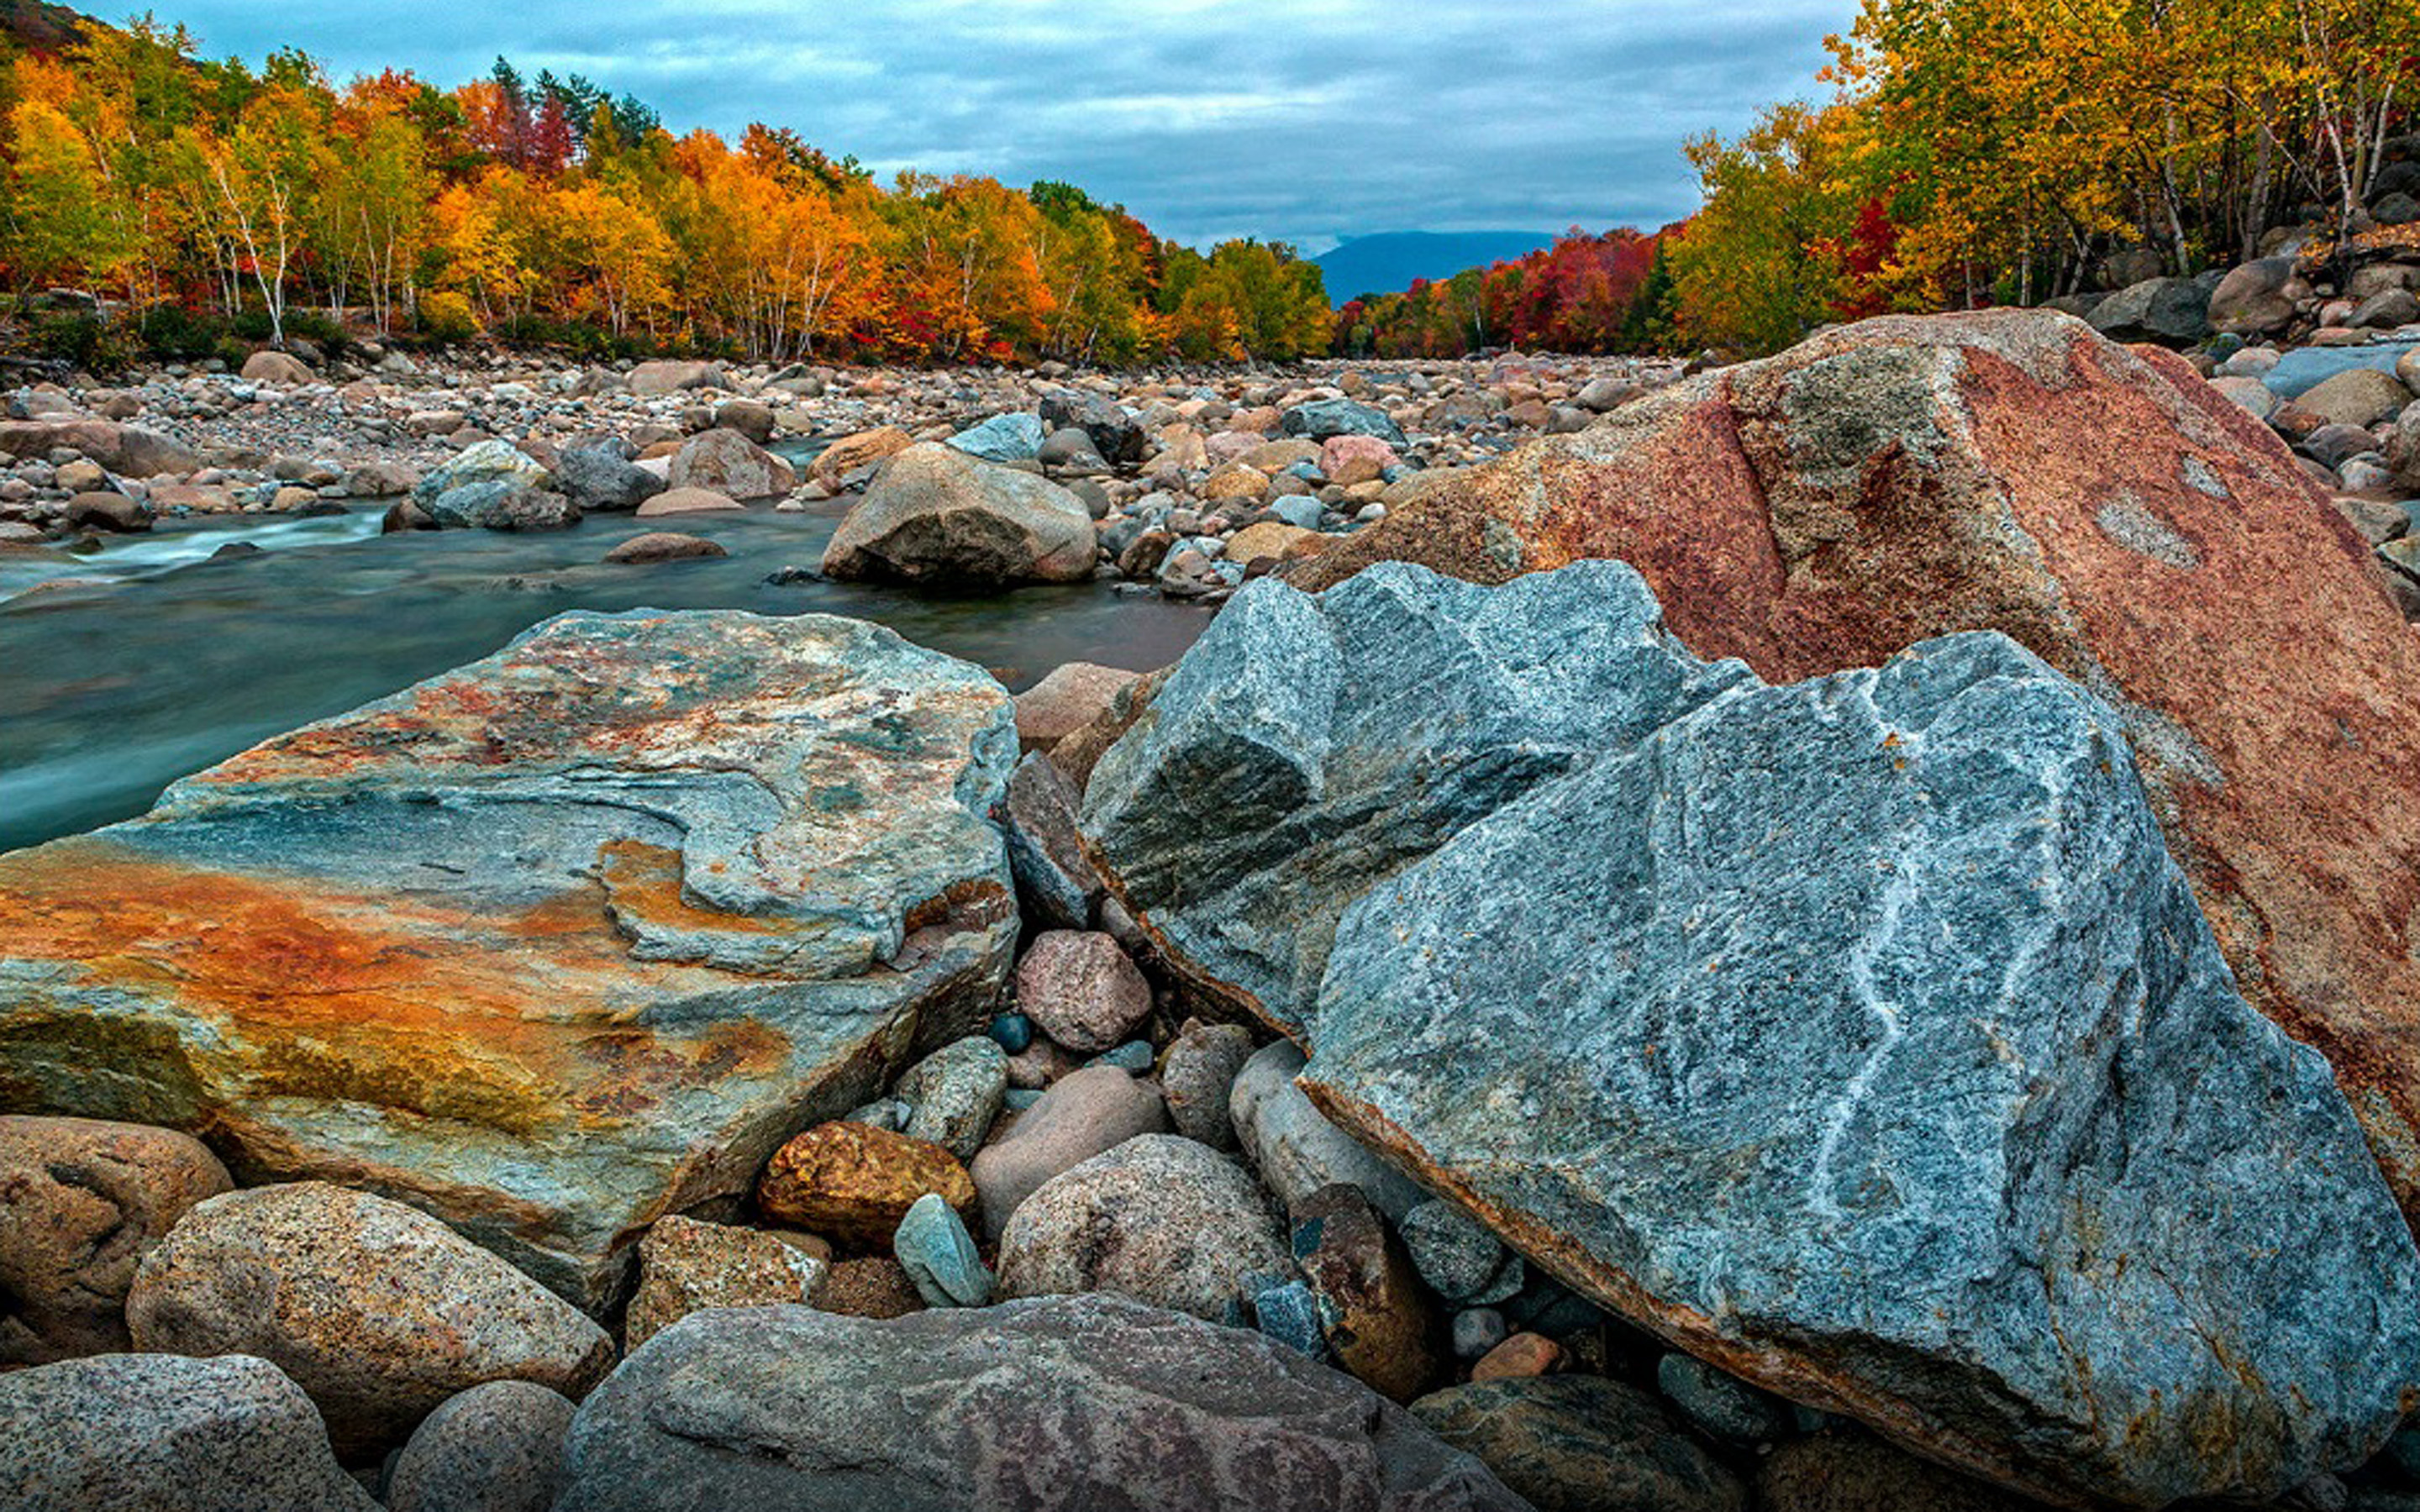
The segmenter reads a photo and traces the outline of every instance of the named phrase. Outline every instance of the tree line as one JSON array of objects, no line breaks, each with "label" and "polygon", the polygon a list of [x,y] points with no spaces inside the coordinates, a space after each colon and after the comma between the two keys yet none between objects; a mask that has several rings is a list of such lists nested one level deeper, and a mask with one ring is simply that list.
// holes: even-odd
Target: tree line
[{"label": "tree line", "polygon": [[395,69],[338,85],[301,52],[272,54],[260,69],[201,58],[188,31],[143,18],[121,29],[83,23],[83,39],[56,52],[22,52],[1,70],[0,272],[18,292],[70,286],[121,301],[145,342],[163,355],[199,355],[232,333],[276,342],[363,323],[385,336],[552,342],[602,353],[693,349],[772,363],[805,359],[915,362],[1289,359],[1326,349],[1330,311],[1317,268],[1280,244],[1234,239],[1204,252],[1159,239],[1128,212],[1063,182],[1015,190],[990,177],[903,173],[885,184],[850,158],[833,159],[786,130],[752,124],[735,145],[701,129],[675,137],[644,102],[574,76],[527,78],[501,57],[489,75],[447,90]]},{"label": "tree line", "polygon": [[1701,178],[1703,207],[1670,247],[1676,329],[1690,345],[1768,351],[1827,321],[1880,313],[2037,303],[2095,287],[2118,254],[2133,254],[2127,266],[2186,276],[2256,257],[2270,228],[2316,224],[2323,243],[2361,225],[2394,167],[2420,82],[2420,0],[1864,0],[1851,32],[1827,39],[1829,100],[1775,105],[1736,139],[1702,136],[1686,149]]}]

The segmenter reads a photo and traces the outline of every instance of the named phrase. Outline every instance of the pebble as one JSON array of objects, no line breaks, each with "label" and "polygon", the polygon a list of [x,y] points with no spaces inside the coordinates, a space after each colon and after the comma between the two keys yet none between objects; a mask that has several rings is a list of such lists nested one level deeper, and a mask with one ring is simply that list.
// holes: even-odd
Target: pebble
[{"label": "pebble", "polygon": [[1472,1381],[1546,1375],[1561,1367],[1566,1358],[1564,1350],[1553,1340],[1540,1334],[1514,1333],[1485,1353],[1472,1367],[1470,1377]]},{"label": "pebble", "polygon": [[1023,1053],[1033,1041],[1034,1030],[1032,1021],[1023,1013],[1010,1012],[998,1015],[991,1021],[987,1034],[1009,1057]]},{"label": "pebble", "polygon": [[933,1307],[986,1305],[991,1300],[996,1284],[992,1273],[983,1264],[974,1241],[960,1215],[937,1194],[929,1194],[913,1204],[893,1235],[893,1253],[923,1302]]},{"label": "pebble", "polygon": [[639,1244],[639,1280],[625,1319],[625,1347],[633,1350],[659,1331],[692,1312],[708,1307],[813,1304],[829,1270],[825,1260],[770,1232],[700,1221],[673,1213],[655,1222]]},{"label": "pebble", "polygon": [[1147,1041],[1133,1041],[1120,1045],[1096,1057],[1087,1064],[1112,1066],[1135,1075],[1147,1074],[1153,1068],[1156,1059],[1154,1048]]},{"label": "pebble", "polygon": [[1451,1326],[1451,1348],[1457,1359],[1475,1361],[1486,1355],[1509,1336],[1509,1325],[1500,1312],[1484,1306],[1466,1308],[1455,1315]]},{"label": "pebble", "polygon": [[1180,1134],[1224,1151],[1238,1148],[1229,1104],[1234,1077],[1254,1051],[1250,1032],[1240,1026],[1188,1019],[1171,1042],[1161,1069],[1161,1083],[1172,1123]]},{"label": "pebble", "polygon": [[967,1169],[949,1150],[933,1143],[861,1123],[838,1121],[810,1129],[787,1142],[774,1154],[757,1186],[758,1208],[768,1216],[862,1249],[887,1251],[893,1232],[914,1201],[928,1193],[939,1193],[954,1207],[971,1211],[976,1190]]},{"label": "pebble", "polygon": [[1008,1081],[1007,1057],[1001,1045],[988,1036],[971,1036],[946,1045],[911,1067],[894,1086],[893,1096],[912,1108],[901,1131],[909,1136],[938,1144],[963,1161],[973,1157],[1001,1110]]},{"label": "pebble", "polygon": [[969,1168],[981,1201],[986,1233],[1000,1236],[1017,1206],[1049,1180],[1136,1136],[1156,1133],[1168,1127],[1165,1105],[1155,1085],[1112,1066],[1074,1071],[1058,1081],[999,1138],[978,1153]]},{"label": "pebble", "polygon": [[1318,1304],[1308,1286],[1298,1279],[1261,1290],[1253,1299],[1253,1312],[1258,1331],[1314,1360],[1325,1361],[1327,1357],[1326,1340],[1320,1325]]},{"label": "pebble", "polygon": [[1523,1263],[1482,1223],[1454,1203],[1433,1199],[1414,1207],[1402,1220],[1401,1235],[1422,1279],[1448,1302],[1483,1304],[1502,1302],[1521,1290],[1526,1276]]}]

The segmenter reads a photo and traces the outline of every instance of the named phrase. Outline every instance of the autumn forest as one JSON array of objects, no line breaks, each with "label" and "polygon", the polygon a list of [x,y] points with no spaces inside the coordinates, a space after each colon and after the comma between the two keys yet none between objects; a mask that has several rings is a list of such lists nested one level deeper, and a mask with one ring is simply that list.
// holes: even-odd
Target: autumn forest
[{"label": "autumn forest", "polygon": [[2412,101],[2420,0],[1867,0],[1808,100],[1771,106],[1747,131],[1689,144],[1703,206],[1673,226],[1570,233],[1549,249],[1401,291],[1332,290],[1285,244],[1237,239],[1202,250],[1173,242],[1075,184],[903,173],[887,181],[783,124],[751,125],[737,142],[664,121],[641,99],[498,59],[489,75],[447,87],[396,70],[338,81],[306,54],[211,62],[184,29],[147,19],[63,39],[13,38],[0,85],[7,158],[0,253],[8,289],[87,288],[128,315],[120,321],[70,320],[33,334],[86,362],[116,352],[198,357],[234,337],[276,341],[351,324],[391,338],[547,344],[603,354],[697,350],[773,363],[802,359],[922,363],[1284,360],[1306,355],[1438,356],[1502,347],[1588,352],[1776,349],[1823,322],[1880,312],[2042,302],[2090,285],[2113,258],[2186,275],[2254,255],[2265,228],[2315,222],[2336,229],[2373,193]]}]

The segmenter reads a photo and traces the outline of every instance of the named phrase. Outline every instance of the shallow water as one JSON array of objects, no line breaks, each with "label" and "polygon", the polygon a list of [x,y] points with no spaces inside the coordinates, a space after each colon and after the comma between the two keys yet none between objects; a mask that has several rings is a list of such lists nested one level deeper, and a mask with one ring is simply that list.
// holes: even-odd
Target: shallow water
[{"label": "shallow water", "polygon": [[[312,519],[221,517],[164,523],[151,534],[116,540],[66,564],[0,556],[0,851],[93,827],[143,812],[165,785],[277,733],[352,707],[494,651],[529,625],[566,609],[732,608],[770,614],[826,612],[876,620],[918,643],[979,663],[1018,689],[1069,659],[1146,670],[1174,660],[1208,623],[1208,611],[1151,598],[1119,598],[1104,584],[957,598],[816,582],[772,586],[763,579],[779,567],[815,565],[843,508],[836,504],[801,515],[768,511],[641,521],[628,516],[595,516],[569,531],[523,534],[457,531],[378,536],[379,507]],[[635,566],[605,566],[599,560],[617,542],[659,528],[715,538],[730,557]],[[262,547],[258,554],[210,561],[210,552],[235,540]]]}]

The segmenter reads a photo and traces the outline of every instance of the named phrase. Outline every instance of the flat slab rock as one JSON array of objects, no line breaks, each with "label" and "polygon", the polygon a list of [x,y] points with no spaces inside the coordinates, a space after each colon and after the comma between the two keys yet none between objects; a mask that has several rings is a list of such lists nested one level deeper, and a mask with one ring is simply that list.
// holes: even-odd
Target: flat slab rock
[{"label": "flat slab rock", "polygon": [[567,1486],[556,1512],[682,1512],[694,1507],[781,1507],[795,1512],[1020,1512],[1088,1506],[1142,1512],[1249,1512],[1282,1506],[1371,1512],[1526,1512],[1527,1506],[1473,1458],[1445,1444],[1415,1418],[1351,1379],[1264,1338],[1105,1294],[1014,1302],[985,1309],[938,1309],[883,1322],[792,1306],[718,1310],[692,1315],[654,1336],[582,1403],[571,1432]]},{"label": "flat slab rock", "polygon": [[174,786],[145,818],[0,857],[0,1106],[208,1131],[246,1182],[314,1176],[414,1202],[592,1309],[613,1291],[633,1234],[661,1213],[745,1190],[770,1150],[801,1127],[864,1103],[917,1048],[973,1032],[1006,978],[1016,925],[1003,840],[987,816],[1017,755],[1011,701],[983,671],[850,619],[645,612],[559,616],[489,658],[276,739]]},{"label": "flat slab rock", "polygon": [[2197,1494],[2273,1495],[2369,1453],[2420,1394],[2420,1257],[2327,1067],[2244,1003],[2164,844],[2114,711],[2003,636],[1978,632],[1925,642],[1881,667],[1768,687],[1738,662],[1704,663],[1667,635],[1644,580],[1622,563],[1587,562],[1489,590],[1394,563],[1312,597],[1274,580],[1239,594],[1094,776],[1082,820],[1106,877],[1180,968],[1262,1014],[1311,1051],[1301,1083],[1323,1109],[1584,1292],[1700,1356],[1800,1401],[1857,1415],[1922,1452],[2056,1501],[2157,1504]]}]

